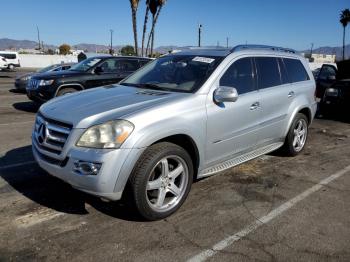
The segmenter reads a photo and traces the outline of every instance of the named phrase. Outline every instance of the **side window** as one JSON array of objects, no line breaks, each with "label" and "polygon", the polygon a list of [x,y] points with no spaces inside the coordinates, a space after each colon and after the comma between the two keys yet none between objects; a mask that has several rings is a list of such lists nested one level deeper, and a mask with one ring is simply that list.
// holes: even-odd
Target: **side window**
[{"label": "side window", "polygon": [[336,71],[335,67],[334,67],[330,65],[323,65],[320,71],[319,70],[318,79],[323,80],[327,80],[331,77],[336,77]]},{"label": "side window", "polygon": [[115,60],[115,64],[116,68],[120,71],[136,71],[139,67],[138,60],[132,59],[117,59],[119,60]]},{"label": "side window", "polygon": [[54,72],[59,71],[63,70],[62,69],[62,67],[58,67],[53,70]]},{"label": "side window", "polygon": [[280,85],[282,84],[277,61],[277,58],[273,57],[256,57],[255,60],[257,68],[258,82],[258,88],[261,89],[267,88]]},{"label": "side window", "polygon": [[252,58],[243,58],[236,61],[229,67],[220,80],[220,86],[228,86],[233,87],[237,89],[238,94],[242,94],[250,92],[255,90],[254,78],[253,69]]},{"label": "side window", "polygon": [[297,59],[283,58],[284,62],[288,75],[289,78],[291,82],[297,82],[309,80],[309,77],[302,63]]},{"label": "side window", "polygon": [[106,73],[112,73],[118,71],[118,60],[114,59],[107,59],[98,66],[101,67],[103,72]]},{"label": "side window", "polygon": [[151,61],[145,60],[140,60],[139,63],[140,67],[142,67]]}]

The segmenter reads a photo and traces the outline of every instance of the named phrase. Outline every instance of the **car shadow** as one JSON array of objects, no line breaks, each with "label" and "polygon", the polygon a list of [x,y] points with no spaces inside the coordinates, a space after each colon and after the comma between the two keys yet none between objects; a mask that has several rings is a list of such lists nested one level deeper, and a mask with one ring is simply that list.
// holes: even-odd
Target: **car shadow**
[{"label": "car shadow", "polygon": [[36,113],[40,107],[41,106],[31,101],[27,101],[29,102],[18,102],[13,104],[13,107],[17,110],[18,110],[31,113]]},{"label": "car shadow", "polygon": [[316,114],[316,118],[320,120],[331,120],[349,124],[350,122],[350,115],[347,110],[332,110],[330,111],[321,113],[323,114],[318,113]]},{"label": "car shadow", "polygon": [[[73,188],[68,184],[50,175],[42,169],[35,163],[31,152],[31,146],[25,146],[8,151],[5,155],[0,158],[0,175],[9,185],[12,188],[35,203],[60,212],[70,214],[85,215],[89,214],[86,204],[103,213],[112,217],[128,221],[144,221],[136,212],[132,206],[130,201],[125,198],[119,201],[110,202],[106,202],[96,197],[84,193]],[[14,165],[14,163],[20,163],[27,162],[27,164],[21,165]]]},{"label": "car shadow", "polygon": [[26,91],[25,90],[21,90],[13,88],[14,89],[10,89],[9,92],[19,94],[26,94]]}]

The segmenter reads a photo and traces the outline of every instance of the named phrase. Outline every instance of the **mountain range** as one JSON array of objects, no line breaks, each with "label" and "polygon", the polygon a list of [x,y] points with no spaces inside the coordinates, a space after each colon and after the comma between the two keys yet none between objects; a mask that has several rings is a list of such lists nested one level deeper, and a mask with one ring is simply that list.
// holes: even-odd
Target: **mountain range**
[{"label": "mountain range", "polygon": [[[38,42],[29,40],[17,40],[5,38],[0,38],[0,50],[9,49],[34,49],[38,47]],[[85,43],[82,43],[71,46],[75,49],[84,50],[88,52],[98,52],[105,51],[109,49],[109,45],[93,44]],[[323,46],[325,47],[320,47],[313,50],[313,53],[322,54],[335,54],[339,59],[342,55],[342,47],[335,47]],[[187,46],[178,46],[172,45],[170,46],[160,46],[154,49],[156,52],[165,53],[170,50],[181,49],[181,50],[190,48]],[[58,48],[58,46],[47,44],[44,43],[44,49],[54,49]],[[350,44],[345,47],[346,53],[346,57],[350,57]],[[123,46],[119,45],[117,46],[113,46],[114,49],[119,50]],[[308,53],[311,50],[304,50],[299,52]]]}]

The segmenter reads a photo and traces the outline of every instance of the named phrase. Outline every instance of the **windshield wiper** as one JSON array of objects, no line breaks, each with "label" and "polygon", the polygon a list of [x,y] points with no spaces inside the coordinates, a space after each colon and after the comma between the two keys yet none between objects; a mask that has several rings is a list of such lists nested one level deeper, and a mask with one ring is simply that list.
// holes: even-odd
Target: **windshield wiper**
[{"label": "windshield wiper", "polygon": [[141,83],[136,85],[139,87],[149,89],[161,90],[165,91],[169,91],[169,89],[167,88],[162,87],[157,85],[158,84],[146,83]]}]

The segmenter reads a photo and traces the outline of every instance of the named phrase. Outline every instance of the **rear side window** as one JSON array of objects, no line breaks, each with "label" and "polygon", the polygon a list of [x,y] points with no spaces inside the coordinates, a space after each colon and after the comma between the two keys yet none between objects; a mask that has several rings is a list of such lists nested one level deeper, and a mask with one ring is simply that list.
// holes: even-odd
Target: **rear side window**
[{"label": "rear side window", "polygon": [[283,59],[290,82],[297,82],[309,80],[309,77],[303,65],[300,61],[301,60],[287,58],[283,58]]},{"label": "rear side window", "polygon": [[256,57],[255,60],[257,69],[258,79],[258,88],[261,89],[267,88],[280,85],[282,84],[278,65],[277,58],[273,57]]},{"label": "rear side window", "polygon": [[138,61],[137,60],[129,59],[117,59],[119,60],[115,60],[115,68],[116,66],[117,70],[124,71],[136,71],[139,67]]},{"label": "rear side window", "polygon": [[255,90],[254,78],[253,69],[252,58],[243,58],[236,61],[229,67],[220,80],[220,86],[228,86],[233,87],[237,89],[238,94],[242,94],[250,92]]}]

